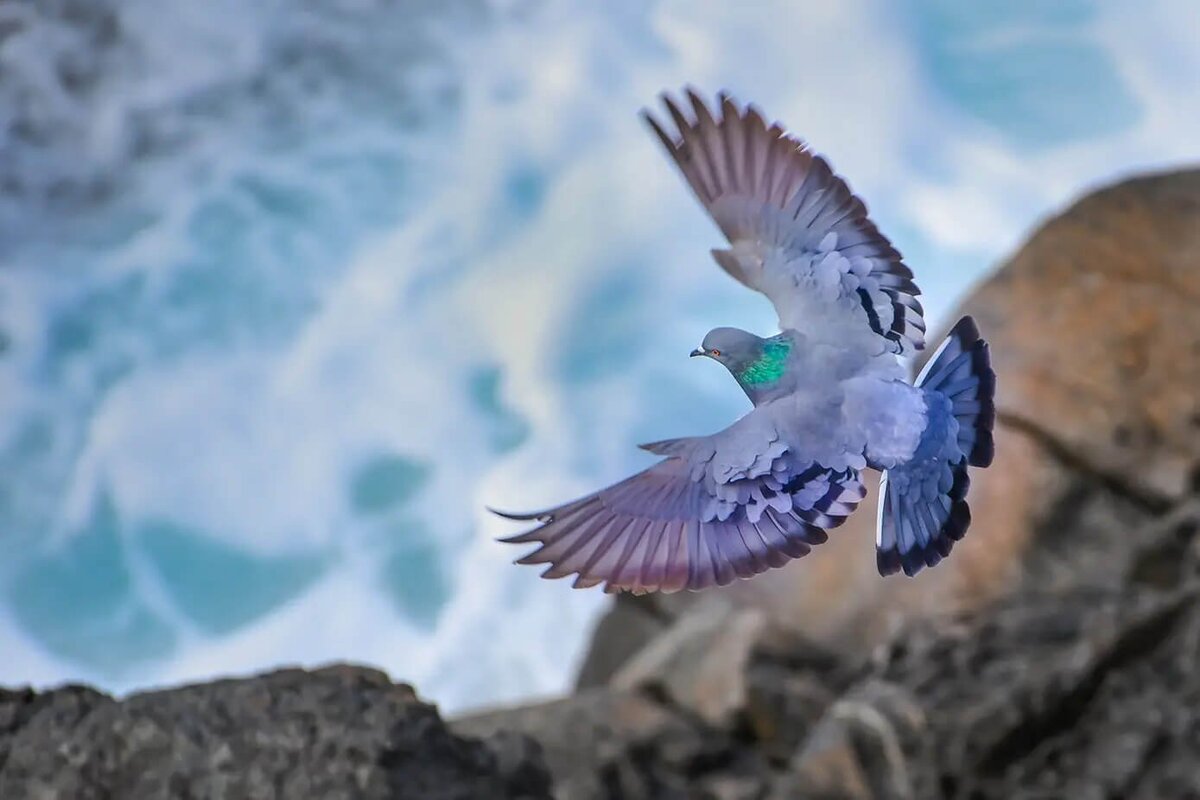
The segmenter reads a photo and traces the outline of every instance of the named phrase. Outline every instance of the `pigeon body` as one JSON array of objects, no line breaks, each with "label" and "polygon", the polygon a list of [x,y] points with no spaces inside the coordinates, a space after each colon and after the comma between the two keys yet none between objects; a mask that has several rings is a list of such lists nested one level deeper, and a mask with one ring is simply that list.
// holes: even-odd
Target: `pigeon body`
[{"label": "pigeon body", "polygon": [[695,92],[687,91],[690,111],[669,97],[663,98],[670,124],[645,113],[646,120],[730,245],[711,252],[718,265],[737,281],[769,297],[779,316],[781,333],[767,338],[733,328],[714,328],[691,355],[709,357],[725,366],[755,406],[749,413],[719,433],[666,440],[641,446],[664,459],[646,470],[587,497],[544,511],[503,517],[537,521],[537,527],[503,541],[538,545],[518,563],[548,564],[544,577],[576,575],[575,586],[639,592],[693,590],[746,578],[807,554],[851,513],[866,494],[860,474],[867,466],[884,471],[876,562],[882,575],[901,570],[910,576],[944,558],[969,525],[967,468],[991,463],[994,383],[986,346],[969,317],[958,324],[914,385],[899,357],[923,348],[925,327],[912,274],[897,251],[868,218],[866,208],[824,161],[755,110],[721,95],[714,112]]}]

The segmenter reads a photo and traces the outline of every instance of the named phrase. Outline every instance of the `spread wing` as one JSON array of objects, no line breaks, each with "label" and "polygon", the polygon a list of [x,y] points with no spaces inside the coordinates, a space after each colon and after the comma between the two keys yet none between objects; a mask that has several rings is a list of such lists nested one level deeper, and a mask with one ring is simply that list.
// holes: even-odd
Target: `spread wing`
[{"label": "spread wing", "polygon": [[719,265],[741,283],[766,295],[776,307],[782,328],[791,328],[821,339],[847,343],[882,337],[886,347],[899,353],[923,348],[925,325],[911,270],[903,262],[900,254],[868,217],[867,208],[825,161],[776,123],[769,126],[754,107],[741,108],[730,97],[721,94],[715,114],[693,90],[686,91],[690,110],[666,95],[662,98],[671,123],[661,123],[647,111],[642,113],[732,247],[712,252]]},{"label": "spread wing", "polygon": [[805,555],[827,539],[825,531],[842,523],[866,493],[855,469],[829,469],[796,453],[782,440],[770,416],[757,409],[717,435],[663,441],[643,447],[668,457],[652,467],[603,490],[558,507],[530,514],[501,514],[512,519],[538,521],[538,527],[501,541],[539,545],[517,563],[549,565],[542,577],[559,578],[574,574],[577,589],[604,583],[608,592],[627,590],[634,592],[697,590],[751,576]]}]

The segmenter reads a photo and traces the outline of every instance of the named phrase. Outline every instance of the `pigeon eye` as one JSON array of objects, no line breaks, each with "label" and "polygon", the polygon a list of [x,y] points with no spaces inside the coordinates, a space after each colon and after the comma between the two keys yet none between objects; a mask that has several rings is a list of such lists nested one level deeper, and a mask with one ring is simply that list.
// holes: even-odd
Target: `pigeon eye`
[{"label": "pigeon eye", "polygon": [[718,349],[713,349],[710,351],[713,356],[720,356],[722,352]]}]

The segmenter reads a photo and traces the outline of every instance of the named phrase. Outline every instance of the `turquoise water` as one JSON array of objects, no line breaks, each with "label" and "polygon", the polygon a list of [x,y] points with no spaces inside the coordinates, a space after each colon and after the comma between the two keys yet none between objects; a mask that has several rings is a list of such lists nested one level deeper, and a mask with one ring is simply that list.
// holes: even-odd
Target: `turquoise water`
[{"label": "turquoise water", "polygon": [[770,308],[713,269],[706,252],[719,241],[635,117],[666,86],[728,87],[793,126],[850,178],[914,268],[935,320],[1039,219],[1088,187],[1131,171],[1197,159],[1197,13],[1188,2],[964,4],[930,0],[810,5],[779,0],[746,10],[720,3],[420,2],[368,5],[347,1],[189,4],[134,0],[60,18],[29,3],[0,6],[0,70],[0,131],[0,537],[0,683],[90,681],[118,690],[284,664],[349,659],[377,663],[451,709],[562,689],[604,599],[508,566],[514,554],[491,540],[511,529],[481,509],[541,507],[647,463],[633,443],[717,428],[742,411],[744,400],[721,374],[685,357],[708,328],[723,323],[770,331]]},{"label": "turquoise water", "polygon": [[923,72],[946,101],[1003,137],[1013,149],[1043,150],[1116,134],[1137,124],[1142,111],[1132,89],[1121,75],[1119,61],[1095,41],[1094,27],[1100,20],[1100,5],[1092,0],[1070,0],[1052,3],[1025,0],[1003,3],[972,4],[941,0],[906,3]]}]

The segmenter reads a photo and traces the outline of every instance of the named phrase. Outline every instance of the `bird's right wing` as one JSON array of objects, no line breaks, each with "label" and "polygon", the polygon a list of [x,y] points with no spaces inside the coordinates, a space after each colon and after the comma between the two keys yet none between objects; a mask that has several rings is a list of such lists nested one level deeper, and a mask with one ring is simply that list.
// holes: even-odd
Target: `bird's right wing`
[{"label": "bird's right wing", "polygon": [[838,526],[866,494],[856,469],[830,469],[795,455],[775,431],[769,415],[753,412],[724,431],[710,436],[671,440],[643,446],[667,459],[612,486],[562,506],[529,514],[501,514],[512,519],[538,521],[538,527],[501,541],[539,545],[517,563],[550,565],[542,577],[558,578],[576,574],[576,588],[606,583],[606,591],[667,592],[727,584],[737,577],[746,578],[802,556],[827,538],[824,530]]},{"label": "bird's right wing", "polygon": [[767,125],[755,107],[740,108],[730,97],[721,95],[715,114],[693,90],[686,91],[691,109],[667,96],[663,98],[671,123],[664,124],[645,111],[645,118],[732,247],[712,252],[719,265],[741,283],[766,295],[776,307],[782,329],[794,329],[822,340],[843,343],[866,342],[868,346],[906,352],[923,348],[925,325],[912,274],[900,255],[869,218],[866,207],[826,162],[777,124]]}]

